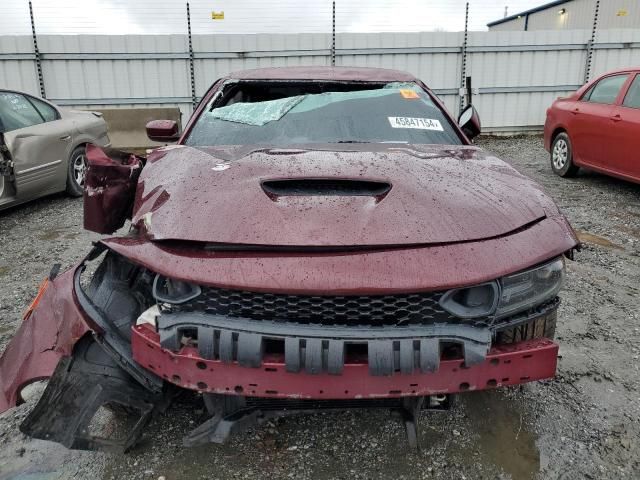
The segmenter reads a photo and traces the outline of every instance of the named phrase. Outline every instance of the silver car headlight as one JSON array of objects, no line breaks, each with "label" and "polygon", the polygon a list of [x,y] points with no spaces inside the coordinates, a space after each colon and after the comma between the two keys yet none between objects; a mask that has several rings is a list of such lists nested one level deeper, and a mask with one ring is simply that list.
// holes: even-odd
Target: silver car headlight
[{"label": "silver car headlight", "polygon": [[555,298],[562,286],[565,274],[565,265],[563,257],[558,257],[553,261],[526,271],[504,277],[500,280],[501,292],[496,313],[496,318],[506,317],[541,304],[548,300]]}]

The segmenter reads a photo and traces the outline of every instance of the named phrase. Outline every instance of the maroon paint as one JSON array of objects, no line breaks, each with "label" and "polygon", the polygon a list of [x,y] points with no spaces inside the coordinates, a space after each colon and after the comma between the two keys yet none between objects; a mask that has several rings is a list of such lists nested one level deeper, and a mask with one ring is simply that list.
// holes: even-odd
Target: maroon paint
[{"label": "maroon paint", "polygon": [[137,326],[132,331],[132,350],[136,362],[170,382],[182,387],[205,392],[279,398],[335,399],[387,397],[420,396],[483,389],[517,384],[554,377],[556,368],[558,345],[547,339],[538,339],[505,346],[492,348],[483,364],[462,368],[462,360],[443,360],[435,373],[396,374],[391,376],[370,376],[367,363],[346,363],[342,375],[294,373],[287,372],[282,358],[273,357],[264,361],[261,368],[248,368],[239,366],[236,362],[226,364],[218,360],[206,360],[198,357],[196,348],[186,347],[177,353],[161,348],[157,334],[147,326]]},{"label": "maroon paint", "polygon": [[164,275],[201,284],[230,288],[279,293],[324,294],[400,293],[446,289],[488,281],[540,263],[568,251],[576,245],[577,241],[571,228],[562,215],[543,220],[529,228],[506,237],[482,241],[440,246],[331,253],[277,253],[211,252],[198,247],[192,248],[186,245],[173,245],[141,239],[116,237],[103,240],[104,244],[132,261]]},{"label": "maroon paint", "polygon": [[152,120],[147,123],[145,128],[148,138],[156,137],[162,139],[175,139],[179,138],[179,128],[177,122],[173,120]]},{"label": "maroon paint", "polygon": [[[544,140],[545,148],[550,151],[553,139],[558,132],[563,131],[567,133],[572,145],[573,161],[575,165],[624,179],[640,183],[640,163],[636,161],[638,157],[637,148],[637,133],[640,129],[640,109],[622,106],[626,94],[636,75],[640,75],[640,68],[631,68],[608,72],[593,80],[568,97],[557,99],[548,110],[544,130]],[[610,105],[583,101],[582,97],[594,84],[606,77],[627,74],[628,78],[622,87],[614,103]]]},{"label": "maroon paint", "polygon": [[[548,215],[558,215],[558,209],[536,184],[500,160],[475,147],[419,146],[397,148],[380,146],[339,151],[292,149],[265,149],[245,154],[246,147],[229,163],[229,150],[178,147],[165,152],[163,158],[151,162],[141,173],[132,222],[137,225],[147,215],[146,228],[150,238],[241,244],[296,246],[370,246],[450,243],[483,239],[507,234]],[[270,198],[261,187],[263,180],[307,178],[373,180],[391,183],[393,189],[381,200],[366,196],[337,196],[331,197],[297,196]]]},{"label": "maroon paint", "polygon": [[123,226],[126,218],[130,217],[132,204],[138,180],[144,161],[134,155],[112,149],[104,150],[100,147],[89,144],[86,149],[88,167],[85,180],[84,201],[84,229],[104,234],[112,233]]},{"label": "maroon paint", "polygon": [[26,385],[34,381],[50,377],[61,357],[70,355],[76,342],[88,332],[89,328],[85,322],[83,316],[74,300],[73,289],[73,273],[76,268],[72,268],[49,283],[38,304],[29,317],[23,322],[0,358],[0,413],[22,402],[19,391]]}]

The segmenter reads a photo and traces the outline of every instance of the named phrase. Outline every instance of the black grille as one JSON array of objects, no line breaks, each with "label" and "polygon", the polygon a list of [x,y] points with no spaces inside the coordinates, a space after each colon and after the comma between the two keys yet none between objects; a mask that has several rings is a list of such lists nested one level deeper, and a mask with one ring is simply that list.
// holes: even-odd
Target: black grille
[{"label": "black grille", "polygon": [[206,287],[202,287],[202,293],[194,299],[182,304],[174,305],[163,304],[163,309],[172,312],[199,312],[251,319],[323,324],[352,325],[379,325],[454,322],[458,320],[440,307],[439,302],[443,292],[434,292],[392,295],[368,296],[312,296],[250,292]]}]

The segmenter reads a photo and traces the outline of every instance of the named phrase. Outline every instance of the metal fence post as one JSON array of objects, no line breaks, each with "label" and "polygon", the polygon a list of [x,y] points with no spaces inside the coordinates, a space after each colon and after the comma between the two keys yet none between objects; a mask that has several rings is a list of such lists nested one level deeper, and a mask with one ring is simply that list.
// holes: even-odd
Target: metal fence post
[{"label": "metal fence post", "polygon": [[331,56],[331,66],[335,66],[335,59],[336,39],[336,20],[335,11],[336,3],[334,0],[332,3],[332,33]]},{"label": "metal fence post", "polygon": [[[465,13],[465,21],[464,38],[462,48],[462,55],[460,85],[460,91],[465,88],[466,74],[466,59],[467,53],[468,31],[469,6],[469,2],[466,2]],[[459,112],[461,112],[464,105],[464,94],[459,93]]]},{"label": "metal fence post", "polygon": [[593,54],[594,46],[596,39],[599,10],[600,0],[596,0],[592,28],[592,32],[591,37],[587,45],[587,54],[585,68],[585,72],[584,81],[586,84],[589,80],[591,73]]},{"label": "metal fence post", "polygon": [[30,22],[31,20],[32,37],[35,56],[36,68],[39,82],[40,94],[42,98],[46,98],[45,88],[42,70],[41,60],[41,56],[39,50],[37,42],[36,30],[33,12],[32,2],[29,0]]},{"label": "metal fence post", "polygon": [[195,110],[197,102],[196,95],[195,81],[194,66],[194,54],[192,42],[192,37],[190,17],[190,7],[188,1],[186,4],[188,35],[189,62],[190,74],[191,95],[192,99],[192,108]]}]

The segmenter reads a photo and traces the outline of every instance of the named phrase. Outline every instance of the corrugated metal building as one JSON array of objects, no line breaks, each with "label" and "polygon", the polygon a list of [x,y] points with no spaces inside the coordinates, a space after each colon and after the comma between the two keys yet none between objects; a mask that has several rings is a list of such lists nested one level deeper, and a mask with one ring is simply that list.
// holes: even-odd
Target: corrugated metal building
[{"label": "corrugated metal building", "polygon": [[[591,29],[593,25],[596,0],[561,0],[544,4],[540,6],[487,24],[490,31],[525,31],[548,30]],[[623,28],[640,28],[640,0],[601,0],[599,4],[598,17],[598,29]]]}]

